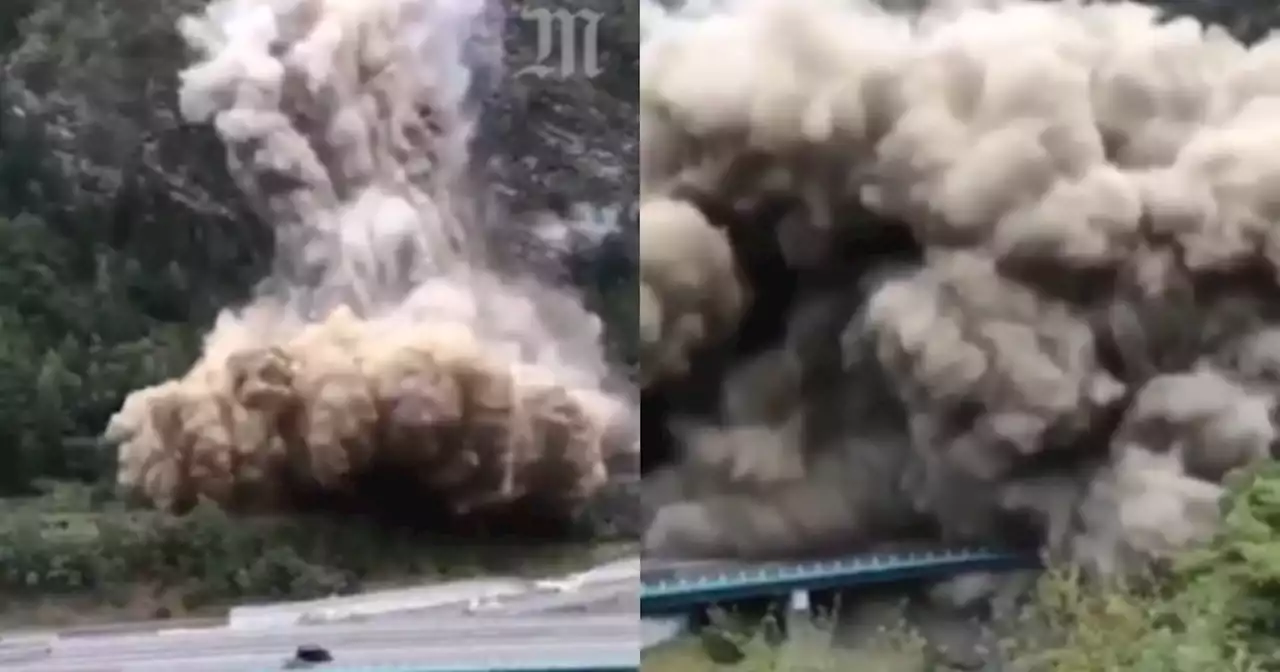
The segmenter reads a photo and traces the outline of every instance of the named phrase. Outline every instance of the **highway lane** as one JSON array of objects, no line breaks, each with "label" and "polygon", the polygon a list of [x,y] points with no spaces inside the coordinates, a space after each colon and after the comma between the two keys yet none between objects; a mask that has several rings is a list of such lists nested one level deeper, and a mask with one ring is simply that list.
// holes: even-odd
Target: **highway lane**
[{"label": "highway lane", "polygon": [[640,561],[636,557],[565,577],[533,581],[499,578],[417,587],[314,601],[238,608],[224,623],[203,621],[141,624],[101,629],[13,633],[0,637],[0,669],[12,672],[246,672],[284,669],[300,646],[323,646],[335,660],[317,668],[325,671],[386,666],[421,666],[455,671],[510,666],[638,668],[641,634],[638,619]]},{"label": "highway lane", "polygon": [[332,654],[335,662],[327,667],[373,664],[439,664],[461,669],[482,665],[522,663],[538,658],[549,663],[585,663],[587,659],[638,660],[640,626],[633,614],[591,615],[541,615],[524,618],[467,618],[442,622],[433,618],[392,624],[380,623],[305,626],[250,632],[223,629],[91,638],[76,638],[26,642],[5,651],[0,647],[0,668],[9,671],[98,670],[102,672],[162,669],[172,671],[211,670],[244,672],[252,666],[275,666],[289,659],[300,646],[321,646]]},{"label": "highway lane", "polygon": [[[384,666],[405,670],[413,669],[436,670],[549,669],[581,667],[587,669],[639,669],[639,648],[634,640],[589,641],[567,638],[562,641],[516,641],[479,648],[467,646],[465,642],[450,646],[385,645],[334,651],[332,662],[314,668],[323,672],[359,669],[365,672]],[[291,665],[291,652],[267,651],[228,651],[216,655],[204,656],[178,652],[163,657],[74,659],[56,657],[26,664],[6,664],[3,669],[10,672],[250,672],[299,668],[296,664]]]},{"label": "highway lane", "polygon": [[591,636],[615,633],[638,628],[634,614],[614,614],[610,615],[557,615],[516,618],[469,618],[442,622],[432,618],[386,623],[340,624],[321,626],[300,626],[252,632],[228,630],[162,631],[149,635],[133,635],[113,637],[57,639],[59,649],[90,654],[96,651],[128,649],[144,650],[183,647],[189,650],[199,650],[203,647],[252,646],[262,642],[277,642],[281,637],[310,638],[322,642],[362,642],[415,640],[425,642],[451,642],[460,639],[487,639],[498,636],[525,637],[554,637],[569,632]]}]

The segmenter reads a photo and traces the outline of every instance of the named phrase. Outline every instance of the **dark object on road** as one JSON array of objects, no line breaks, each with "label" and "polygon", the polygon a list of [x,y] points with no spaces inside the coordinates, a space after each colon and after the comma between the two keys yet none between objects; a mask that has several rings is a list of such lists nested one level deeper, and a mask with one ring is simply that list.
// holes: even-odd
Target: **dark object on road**
[{"label": "dark object on road", "polygon": [[294,657],[286,663],[285,669],[295,669],[309,667],[314,664],[333,662],[333,655],[326,649],[318,645],[310,644],[298,646],[295,653]]}]

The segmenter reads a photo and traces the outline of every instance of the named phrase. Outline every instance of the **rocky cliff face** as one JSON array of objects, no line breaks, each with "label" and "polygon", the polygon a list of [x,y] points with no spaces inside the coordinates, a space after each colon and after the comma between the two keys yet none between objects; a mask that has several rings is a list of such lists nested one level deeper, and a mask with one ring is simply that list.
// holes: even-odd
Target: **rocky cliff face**
[{"label": "rocky cliff face", "polygon": [[[481,151],[491,159],[490,168],[504,190],[526,204],[535,206],[544,201],[628,206],[634,202],[638,188],[638,97],[639,57],[637,0],[578,0],[566,3],[555,0],[494,0],[502,5],[506,71],[488,99],[478,141]],[[538,10],[570,12],[576,44],[571,47],[560,32],[548,33],[549,24],[538,21]],[[528,70],[534,65],[558,66],[565,55],[575,71],[536,76]],[[589,50],[594,50],[598,74],[587,73]],[[593,45],[587,23],[598,19],[598,36]],[[550,46],[549,56],[539,60],[540,50]]]},{"label": "rocky cliff face", "polygon": [[[197,246],[225,261],[228,254],[259,269],[270,247],[263,238],[266,227],[259,226],[227,176],[221,146],[208,128],[185,123],[177,112],[177,73],[187,59],[174,25],[181,15],[197,10],[205,0],[128,0],[81,3],[47,0],[25,19],[0,65],[0,140],[6,148],[26,147],[0,159],[0,198],[42,204],[42,215],[59,220],[95,221],[134,231],[153,226],[185,229],[185,236],[167,236],[175,246]],[[478,38],[479,90],[484,110],[476,143],[477,165],[500,205],[521,215],[546,211],[565,213],[580,205],[624,221],[632,210],[637,184],[638,0],[491,0],[492,21]],[[522,73],[529,66],[558,61],[569,42],[558,32],[549,35],[536,18],[537,9],[568,11],[580,65],[587,49],[595,49],[601,73],[589,77],[581,68],[540,77]],[[584,39],[591,11],[599,17],[598,39],[591,45]],[[82,233],[110,240],[107,230]],[[546,45],[552,47],[549,59],[537,58]],[[222,276],[220,284],[245,284]]]}]

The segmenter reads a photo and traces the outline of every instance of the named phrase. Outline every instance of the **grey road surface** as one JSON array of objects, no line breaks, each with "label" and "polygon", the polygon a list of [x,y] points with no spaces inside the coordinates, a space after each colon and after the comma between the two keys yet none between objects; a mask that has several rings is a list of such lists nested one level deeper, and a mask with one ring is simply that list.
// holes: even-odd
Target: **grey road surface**
[{"label": "grey road surface", "polygon": [[[254,606],[234,610],[224,623],[194,622],[177,629],[163,622],[116,630],[15,633],[0,636],[0,670],[7,672],[249,672],[285,669],[311,669],[322,672],[392,667],[399,672],[446,669],[450,670],[614,668],[638,669],[642,635],[637,617],[639,598],[639,560],[627,560],[579,574],[540,581],[486,580],[427,586],[307,602]],[[333,656],[332,663],[299,667],[293,656],[303,646],[321,646]]]},{"label": "grey road surface", "polygon": [[334,670],[387,665],[412,665],[459,670],[527,666],[636,666],[639,658],[639,626],[633,614],[456,619],[443,622],[432,616],[393,624],[373,623],[326,626],[299,626],[250,633],[227,630],[213,630],[59,639],[0,650],[0,668],[8,672],[237,672],[285,669],[299,645],[324,646],[334,660],[318,669]]}]

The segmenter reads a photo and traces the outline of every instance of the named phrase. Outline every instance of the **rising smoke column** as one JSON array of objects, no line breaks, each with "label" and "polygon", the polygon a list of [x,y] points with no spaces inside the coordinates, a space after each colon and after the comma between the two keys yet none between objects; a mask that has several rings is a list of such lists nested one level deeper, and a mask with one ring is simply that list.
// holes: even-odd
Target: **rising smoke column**
[{"label": "rising smoke column", "polygon": [[614,429],[631,421],[629,403],[604,391],[610,371],[601,351],[601,323],[568,294],[490,267],[475,208],[478,194],[468,152],[476,115],[473,71],[501,72],[501,49],[491,42],[502,17],[482,0],[219,0],[178,26],[198,60],[181,73],[181,107],[188,121],[212,123],[225,144],[231,173],[277,235],[276,269],[251,304],[224,313],[206,339],[203,356],[185,377],[133,393],[111,422],[106,435],[119,445],[119,482],[142,493],[160,509],[182,512],[204,497],[234,511],[284,511],[320,499],[377,499],[391,478],[411,494],[406,507],[444,500],[448,513],[473,519],[528,508],[553,517],[567,517],[609,479],[606,461],[635,451]]},{"label": "rising smoke column", "polygon": [[1224,31],[1126,3],[943,2],[909,14],[843,0],[743,0],[699,5],[686,13],[646,7],[642,68],[643,199],[641,231],[661,230],[660,244],[642,250],[646,383],[667,405],[666,440],[675,464],[650,476],[658,506],[646,539],[650,553],[680,556],[784,556],[904,540],[1029,543],[1102,572],[1133,570],[1202,538],[1214,529],[1223,479],[1233,470],[1270,457],[1277,438],[1276,406],[1280,191],[1280,40],[1242,45]]}]

